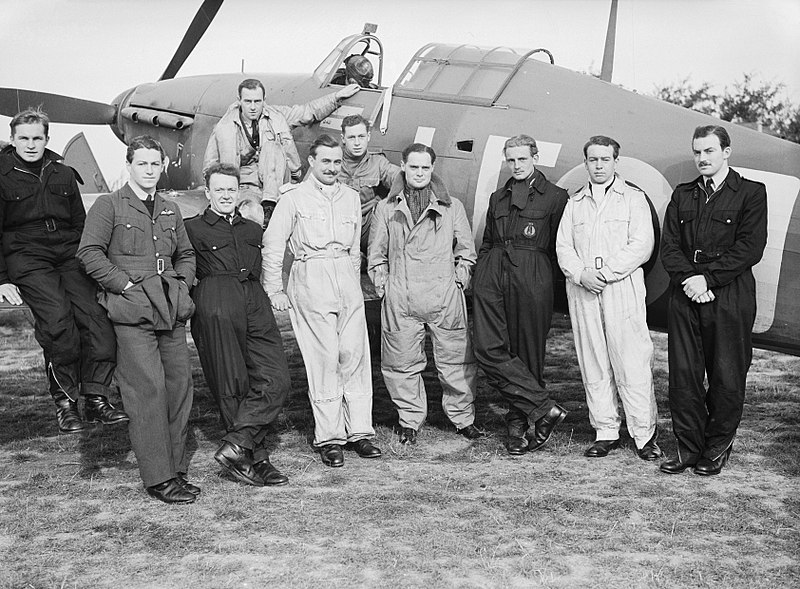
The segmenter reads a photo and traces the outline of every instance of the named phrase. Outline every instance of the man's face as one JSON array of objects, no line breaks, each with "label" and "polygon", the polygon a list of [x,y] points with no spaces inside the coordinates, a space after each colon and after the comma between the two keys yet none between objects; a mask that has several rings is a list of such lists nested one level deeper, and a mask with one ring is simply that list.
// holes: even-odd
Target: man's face
[{"label": "man's face", "polygon": [[355,157],[360,157],[366,153],[371,134],[367,131],[365,124],[357,124],[357,125],[346,127],[342,135],[342,139],[345,152],[349,155]]},{"label": "man's face", "polygon": [[211,175],[205,191],[206,196],[209,200],[211,209],[220,216],[231,214],[234,212],[238,199],[238,182],[236,178],[229,175],[216,173]]},{"label": "man's face", "polygon": [[309,156],[308,160],[312,174],[321,183],[327,185],[335,184],[342,165],[342,149],[339,147],[333,147],[319,146],[316,152],[316,156]]},{"label": "man's face", "polygon": [[730,146],[722,150],[719,139],[714,133],[707,136],[694,139],[692,145],[695,164],[701,175],[705,177],[712,177],[726,164],[731,152]]},{"label": "man's face", "polygon": [[45,132],[43,123],[33,123],[31,124],[21,124],[16,126],[11,136],[11,142],[14,146],[17,154],[22,160],[31,163],[39,161],[43,156],[45,148],[49,140]]},{"label": "man's face", "polygon": [[264,99],[264,92],[259,88],[254,89],[242,88],[239,100],[239,106],[243,118],[248,121],[254,121],[258,119],[262,111]]},{"label": "man's face", "polygon": [[518,146],[516,147],[510,147],[506,149],[505,156],[506,163],[512,175],[515,180],[525,180],[534,172],[535,164],[538,160],[538,154],[532,156],[530,146]]},{"label": "man's face", "polygon": [[411,152],[406,162],[401,163],[401,169],[405,175],[407,185],[415,189],[420,189],[424,188],[430,184],[434,165],[431,161],[431,157],[429,153],[425,152]]},{"label": "man's face", "polygon": [[151,149],[141,148],[134,151],[132,161],[126,165],[130,176],[130,181],[142,190],[146,192],[153,192],[159,180],[163,167],[163,163],[160,152],[156,149]]},{"label": "man's face", "polygon": [[595,184],[604,184],[613,178],[618,160],[614,156],[614,148],[611,146],[595,145],[590,145],[587,150],[587,155],[585,161],[585,165],[590,177],[590,181]]}]

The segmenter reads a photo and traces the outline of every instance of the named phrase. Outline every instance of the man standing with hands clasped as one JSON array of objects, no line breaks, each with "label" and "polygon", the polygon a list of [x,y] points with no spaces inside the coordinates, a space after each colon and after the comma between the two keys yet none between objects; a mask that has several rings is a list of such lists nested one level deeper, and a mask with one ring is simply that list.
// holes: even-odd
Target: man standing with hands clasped
[{"label": "man standing with hands clasped", "polygon": [[652,255],[655,240],[649,204],[643,191],[621,178],[616,172],[620,145],[611,137],[593,136],[584,147],[585,163],[590,182],[569,199],[557,232],[556,249],[560,266],[566,277],[566,289],[576,350],[585,388],[590,422],[596,433],[596,441],[583,453],[590,458],[603,457],[619,446],[620,419],[617,396],[622,400],[628,429],[643,460],[653,461],[662,455],[657,443],[657,410],[652,377],[653,346],[646,321],[645,283],[642,266]]},{"label": "man standing with hands clasped", "polygon": [[[696,127],[692,141],[692,151],[700,177],[676,187],[666,211],[661,254],[663,266],[672,280],[668,317],[669,401],[677,447],[677,458],[661,463],[661,471],[671,475],[691,467],[697,475],[718,475],[728,460],[743,410],[747,374],[752,358],[751,336],[756,314],[755,280],[751,269],[762,257],[767,237],[767,198],[765,185],[744,178],[727,165],[731,150],[729,133],[720,125]],[[708,390],[704,384],[704,377],[708,378]]]}]

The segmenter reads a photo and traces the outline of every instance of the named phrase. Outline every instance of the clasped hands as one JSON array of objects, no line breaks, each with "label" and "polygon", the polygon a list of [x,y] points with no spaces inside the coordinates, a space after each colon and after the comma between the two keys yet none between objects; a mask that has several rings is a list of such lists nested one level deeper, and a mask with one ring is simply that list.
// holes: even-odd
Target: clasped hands
[{"label": "clasped hands", "polygon": [[701,274],[699,275],[692,276],[682,281],[683,290],[686,296],[696,303],[705,303],[713,301],[715,297],[714,293],[710,290],[709,290],[705,276]]}]

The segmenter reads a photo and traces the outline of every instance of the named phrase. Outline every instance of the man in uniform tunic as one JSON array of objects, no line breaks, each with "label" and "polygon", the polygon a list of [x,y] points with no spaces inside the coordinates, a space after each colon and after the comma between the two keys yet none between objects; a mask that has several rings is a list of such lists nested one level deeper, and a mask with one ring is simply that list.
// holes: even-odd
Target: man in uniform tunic
[{"label": "man in uniform tunic", "polygon": [[206,194],[210,204],[202,214],[186,221],[186,231],[195,250],[198,284],[191,291],[197,309],[191,321],[192,333],[207,382],[219,408],[226,433],[215,457],[233,476],[244,483],[256,486],[285,484],[289,480],[271,464],[265,442],[269,427],[278,417],[290,389],[289,371],[281,337],[268,298],[260,285],[262,230],[261,225],[241,217],[237,206],[239,174],[235,167],[225,164],[214,164],[205,172]]},{"label": "man in uniform tunic", "polygon": [[626,417],[627,428],[643,460],[654,461],[662,455],[656,443],[657,412],[652,373],[653,346],[646,320],[646,291],[642,266],[652,255],[655,239],[649,205],[645,193],[616,174],[620,145],[611,137],[593,136],[584,147],[585,166],[589,174],[589,183],[577,191],[567,203],[558,231],[556,245],[559,264],[567,279],[566,288],[575,346],[585,389],[590,421],[596,433],[595,442],[583,453],[590,458],[603,457],[619,446],[620,419],[617,396],[621,399]]},{"label": "man in uniform tunic", "polygon": [[506,448],[511,455],[518,455],[542,447],[548,440],[553,430],[568,413],[547,395],[543,375],[546,337],[550,327],[553,308],[553,270],[556,232],[568,197],[566,191],[552,184],[535,166],[538,159],[538,149],[534,138],[519,134],[505,141],[504,156],[512,177],[490,197],[482,245],[479,251],[473,286],[475,354],[491,385],[497,389],[510,405],[506,418],[508,429]]},{"label": "man in uniform tunic", "polygon": [[[361,219],[358,193],[337,181],[342,161],[342,150],[338,142],[324,133],[311,145],[309,159],[311,174],[302,184],[289,186],[279,202],[264,237],[262,283],[276,311],[289,310],[293,328],[305,363],[311,404],[315,423],[314,444],[326,466],[341,467],[344,463],[343,446],[347,444],[362,458],[379,458],[382,452],[369,441],[375,435],[372,423],[372,379],[364,304],[360,283],[361,254],[359,248]],[[294,259],[285,293],[282,279],[282,266],[287,242]]]},{"label": "man in uniform tunic", "polygon": [[109,424],[128,422],[128,416],[108,402],[116,360],[116,342],[112,326],[97,299],[97,286],[81,269],[75,256],[86,216],[81,196],[73,170],[60,162],[61,157],[46,148],[49,138],[49,119],[44,112],[30,109],[18,113],[11,121],[11,143],[0,151],[0,302],[4,299],[15,305],[26,303],[34,314],[36,339],[43,349],[51,394],[55,402],[58,427],[63,433],[78,433],[87,427],[81,420],[77,403],[80,394],[84,399],[85,421]]},{"label": "man in uniform tunic", "polygon": [[[664,473],[677,474],[692,466],[695,474],[707,476],[719,474],[728,460],[743,410],[747,374],[752,358],[751,335],[756,313],[755,280],[751,269],[762,257],[767,237],[767,196],[764,184],[745,179],[727,165],[731,153],[730,138],[724,127],[711,125],[695,128],[691,147],[700,177],[676,187],[666,211],[661,252],[662,264],[672,280],[668,316],[669,397],[674,433],[677,439],[677,458],[662,463],[660,468]],[[707,376],[708,388],[703,384]]]}]

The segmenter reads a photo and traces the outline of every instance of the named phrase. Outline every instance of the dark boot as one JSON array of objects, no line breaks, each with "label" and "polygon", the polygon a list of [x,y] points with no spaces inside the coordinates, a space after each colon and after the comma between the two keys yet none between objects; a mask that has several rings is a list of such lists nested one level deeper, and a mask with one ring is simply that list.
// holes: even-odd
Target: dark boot
[{"label": "dark boot", "polygon": [[56,405],[56,415],[59,431],[63,433],[78,433],[83,431],[87,428],[86,424],[82,422],[78,410],[77,403],[71,400],[62,390],[50,392]]},{"label": "dark boot", "polygon": [[107,398],[101,395],[91,394],[84,394],[84,413],[87,422],[98,422],[106,425],[110,425],[129,421],[128,415],[123,411],[116,408],[108,402]]}]

